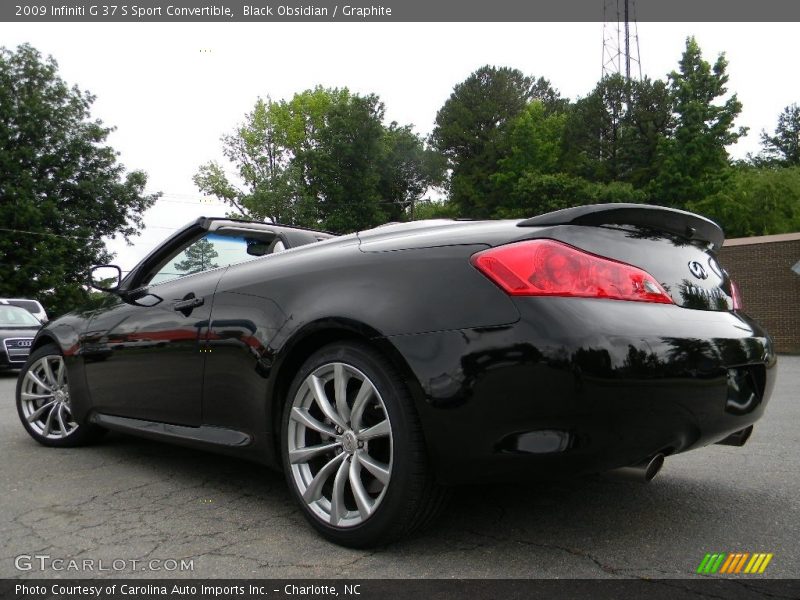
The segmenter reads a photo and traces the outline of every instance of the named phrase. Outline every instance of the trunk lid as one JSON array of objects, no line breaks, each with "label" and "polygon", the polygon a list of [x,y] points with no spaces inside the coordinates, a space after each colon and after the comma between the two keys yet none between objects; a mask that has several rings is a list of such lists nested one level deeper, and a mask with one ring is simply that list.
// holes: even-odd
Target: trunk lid
[{"label": "trunk lid", "polygon": [[719,311],[734,310],[732,283],[726,271],[719,264],[716,253],[724,241],[724,234],[717,224],[698,215],[679,210],[653,206],[625,204],[583,206],[550,213],[518,223],[518,228],[537,227],[537,233],[534,237],[550,237],[592,253],[636,266],[647,271],[663,286],[676,305],[692,309]]}]

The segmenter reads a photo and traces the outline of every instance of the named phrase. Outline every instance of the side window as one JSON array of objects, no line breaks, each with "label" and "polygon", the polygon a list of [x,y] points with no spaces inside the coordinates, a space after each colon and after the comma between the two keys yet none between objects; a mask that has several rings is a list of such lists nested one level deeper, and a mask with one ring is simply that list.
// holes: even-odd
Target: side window
[{"label": "side window", "polygon": [[223,235],[215,233],[210,233],[197,240],[168,260],[152,278],[149,283],[155,285],[180,278],[184,276],[198,273],[243,262],[257,258],[258,254],[248,251],[248,247],[253,245],[253,240],[250,236],[238,235]]}]

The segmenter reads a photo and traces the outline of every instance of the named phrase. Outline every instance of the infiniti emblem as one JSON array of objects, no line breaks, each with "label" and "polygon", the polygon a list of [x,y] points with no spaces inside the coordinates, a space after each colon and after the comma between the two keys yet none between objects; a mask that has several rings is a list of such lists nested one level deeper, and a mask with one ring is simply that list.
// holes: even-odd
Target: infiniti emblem
[{"label": "infiniti emblem", "polygon": [[704,268],[699,262],[695,261],[689,261],[688,266],[690,271],[696,278],[704,280],[709,276]]},{"label": "infiniti emblem", "polygon": [[343,447],[345,451],[352,454],[357,449],[358,445],[358,441],[355,435],[352,431],[346,431],[342,437],[342,441]]}]

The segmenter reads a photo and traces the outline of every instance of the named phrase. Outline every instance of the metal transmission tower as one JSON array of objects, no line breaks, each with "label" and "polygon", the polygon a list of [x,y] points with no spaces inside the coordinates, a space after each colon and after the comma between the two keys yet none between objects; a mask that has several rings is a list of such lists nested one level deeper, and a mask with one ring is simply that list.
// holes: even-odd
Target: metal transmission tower
[{"label": "metal transmission tower", "polygon": [[616,73],[625,74],[626,80],[630,81],[632,64],[638,72],[638,78],[642,79],[642,74],[639,49],[638,29],[636,19],[636,0],[602,0],[604,21],[603,28],[603,43],[602,74],[603,78]]}]

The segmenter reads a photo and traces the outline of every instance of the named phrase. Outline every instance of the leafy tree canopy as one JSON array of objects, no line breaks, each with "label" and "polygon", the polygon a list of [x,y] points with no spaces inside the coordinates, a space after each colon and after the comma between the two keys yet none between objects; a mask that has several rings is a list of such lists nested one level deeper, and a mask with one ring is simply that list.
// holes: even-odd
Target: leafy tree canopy
[{"label": "leafy tree canopy", "polygon": [[602,79],[588,96],[577,101],[570,107],[564,133],[563,170],[598,182],[624,181],[640,187],[656,176],[656,155],[659,143],[666,137],[671,117],[670,97],[666,84],[659,80],[626,81],[621,75],[612,75]]},{"label": "leafy tree canopy", "polygon": [[742,107],[735,93],[722,100],[727,94],[727,62],[723,53],[719,56],[713,66],[703,59],[700,47],[694,37],[689,37],[678,70],[669,75],[674,124],[669,136],[662,139],[658,180],[653,188],[654,197],[661,203],[681,207],[719,193],[724,189],[729,172],[729,156],[725,148],[746,134],[746,128],[734,128],[734,122]]},{"label": "leafy tree canopy", "polygon": [[[200,189],[226,201],[242,214],[342,232],[408,218],[465,217],[474,218],[523,217],[574,205],[601,202],[643,202],[695,209],[718,218],[730,227],[729,235],[750,231],[765,233],[784,229],[794,221],[794,174],[772,175],[754,167],[785,167],[799,164],[800,109],[791,104],[780,116],[774,136],[762,132],[763,154],[735,170],[726,149],[747,132],[734,126],[742,105],[727,89],[727,63],[723,53],[713,64],[705,60],[696,39],[689,37],[677,69],[665,79],[627,80],[619,75],[602,78],[586,96],[570,103],[546,79],[527,76],[517,69],[485,65],[460,82],[438,112],[428,147],[410,126],[383,125],[384,107],[375,95],[360,96],[345,89],[316,88],[296,95],[288,101],[259,101],[239,130],[223,139],[226,156],[235,165],[242,189],[232,186],[221,165],[210,163],[201,168],[195,179]],[[419,201],[427,190],[443,182],[449,195],[441,201]],[[749,213],[757,201],[752,191],[764,194],[763,214]],[[779,201],[774,190],[782,190],[786,202]]]},{"label": "leafy tree canopy", "polygon": [[772,164],[782,166],[800,166],[800,106],[794,103],[783,109],[779,116],[774,135],[770,136],[763,130],[761,134],[761,141],[763,149],[762,155],[755,160],[762,164]]},{"label": "leafy tree canopy", "polygon": [[800,231],[800,167],[778,169],[745,167],[734,170],[729,187],[716,194],[690,204],[688,209],[707,216],[720,224],[729,238],[785,233]]},{"label": "leafy tree canopy", "polygon": [[57,63],[51,58],[44,59],[32,46],[23,45],[14,50],[0,47],[0,225],[0,296],[19,296],[41,299],[51,313],[58,314],[86,297],[85,284],[88,267],[112,259],[104,247],[103,237],[120,235],[127,239],[136,234],[142,223],[142,213],[155,202],[157,194],[144,194],[147,177],[142,171],[127,171],[117,160],[118,154],[105,142],[112,129],[89,115],[94,96],[69,85],[59,77]]},{"label": "leafy tree canopy", "polygon": [[422,139],[414,133],[411,126],[383,125],[384,107],[377,96],[352,94],[349,90],[318,87],[295,95],[288,101],[259,100],[235,133],[223,137],[223,151],[235,167],[243,188],[235,186],[218,163],[212,162],[202,166],[194,179],[200,190],[227,202],[241,214],[256,218],[270,217],[273,221],[343,232],[374,226],[390,220],[405,220],[416,200],[442,178],[443,164],[437,154],[426,148]]},{"label": "leafy tree canopy", "polygon": [[473,73],[464,81],[456,85],[452,94],[439,111],[431,137],[432,142],[445,158],[451,171],[449,190],[451,200],[463,216],[482,218],[490,216],[503,201],[490,181],[491,176],[497,172],[500,160],[508,153],[508,127],[526,108],[531,100],[538,100],[547,111],[555,112],[563,108],[564,102],[546,80],[530,78],[514,68],[484,66]]}]

